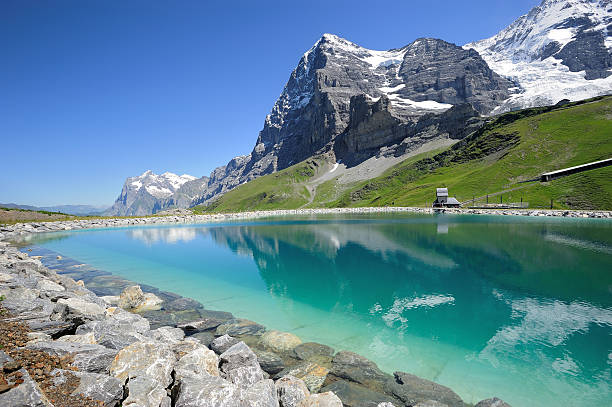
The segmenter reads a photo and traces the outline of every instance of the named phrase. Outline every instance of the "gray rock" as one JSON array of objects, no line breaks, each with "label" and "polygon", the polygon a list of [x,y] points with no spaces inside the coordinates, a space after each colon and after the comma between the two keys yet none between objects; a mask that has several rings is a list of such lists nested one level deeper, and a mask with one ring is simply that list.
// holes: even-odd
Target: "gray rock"
[{"label": "gray rock", "polygon": [[280,407],[296,407],[300,401],[310,396],[310,392],[304,382],[301,380],[292,376],[284,376],[276,381],[275,385],[280,405]]},{"label": "gray rock", "polygon": [[165,388],[169,386],[172,381],[171,375],[176,361],[176,357],[169,345],[148,341],[134,343],[123,349],[117,354],[110,367],[110,374],[125,382],[129,379],[140,376],[148,376],[156,380]]},{"label": "gray rock", "polygon": [[60,336],[69,332],[73,332],[75,327],[75,322],[57,321],[51,321],[44,319],[40,319],[38,320],[31,320],[27,321],[27,324],[30,329],[35,332],[45,334],[52,336]]},{"label": "gray rock", "polygon": [[76,354],[73,358],[72,365],[82,371],[94,373],[109,374],[111,364],[117,354],[117,350],[103,348],[95,351]]},{"label": "gray rock", "polygon": [[1,350],[0,351],[0,369],[6,362],[10,362],[14,360],[11,357]]},{"label": "gray rock", "polygon": [[227,379],[233,383],[243,387],[247,387],[264,379],[265,375],[258,362],[255,353],[243,342],[239,342],[231,347],[220,355],[220,370]]},{"label": "gray rock", "polygon": [[31,378],[25,369],[20,370],[24,382],[21,384],[3,393],[0,393],[0,405],[9,407],[53,407],[52,405],[43,394],[35,381],[31,379]]},{"label": "gray rock", "polygon": [[273,330],[263,333],[259,341],[259,345],[274,352],[280,353],[287,352],[291,351],[297,346],[302,343],[299,337],[291,333]]},{"label": "gray rock", "polygon": [[254,352],[256,353],[259,364],[264,371],[272,375],[274,375],[282,371],[285,367],[283,360],[276,354],[272,352],[259,350],[255,349]]},{"label": "gray rock", "polygon": [[202,306],[199,302],[189,298],[182,297],[171,301],[164,304],[164,309],[171,311],[182,311],[202,308]]},{"label": "gray rock", "polygon": [[128,397],[123,401],[122,406],[127,407],[133,406],[152,407],[160,407],[162,403],[167,397],[167,392],[158,381],[148,376],[140,376],[129,380],[127,384]]},{"label": "gray rock", "polygon": [[265,327],[252,321],[244,319],[234,319],[227,321],[217,327],[216,332],[216,336],[221,336],[226,334],[231,336],[248,335],[262,335],[265,331]]},{"label": "gray rock", "polygon": [[76,376],[79,380],[79,384],[72,394],[76,395],[80,394],[86,397],[89,397],[95,400],[102,401],[105,407],[113,407],[117,405],[122,398],[123,394],[123,385],[118,379],[102,374],[81,372],[77,371],[70,371],[58,369],[54,369],[51,373],[52,380],[56,386],[65,383],[69,375]]},{"label": "gray rock", "polygon": [[325,392],[327,393],[312,394],[308,397],[302,400],[298,405],[298,407],[343,407],[342,401],[333,393],[329,392]]},{"label": "gray rock", "polygon": [[[105,308],[95,303],[87,301],[77,297],[73,298],[61,299],[57,300],[57,305],[54,311],[62,320],[75,321],[78,323],[84,323],[88,321],[99,320],[105,318]],[[66,307],[62,307],[63,304]]]},{"label": "gray rock", "polygon": [[303,360],[309,360],[316,356],[332,357],[334,354],[334,349],[328,346],[313,342],[307,342],[299,345],[293,349],[294,356],[298,359]]},{"label": "gray rock", "polygon": [[347,351],[341,351],[336,354],[332,360],[332,366],[330,372],[335,376],[371,387],[373,383],[380,383],[389,378],[377,366],[375,363],[358,354]]},{"label": "gray rock", "polygon": [[175,369],[175,380],[182,380],[185,378],[191,378],[198,379],[202,376],[219,376],[219,371],[218,367],[219,363],[219,358],[213,351],[201,345],[199,347],[181,357],[176,364]]},{"label": "gray rock", "polygon": [[160,407],[172,407],[172,399],[168,396],[167,396],[163,398],[161,402]]},{"label": "gray rock", "polygon": [[385,387],[388,393],[393,394],[406,404],[411,405],[430,400],[437,401],[446,404],[450,407],[463,407],[464,403],[458,395],[449,388],[428,380],[422,379],[416,376],[407,373],[399,372],[394,373],[395,378],[388,381]]},{"label": "gray rock", "polygon": [[480,401],[481,402],[477,403],[475,407],[511,407],[511,406],[502,400],[498,398],[494,397],[496,398],[492,398]]},{"label": "gray rock", "polygon": [[280,407],[274,382],[269,379],[265,379],[256,383],[244,391],[243,396],[243,402],[250,407]]},{"label": "gray rock", "polygon": [[172,349],[178,359],[191,352],[203,346],[203,345],[196,340],[190,338],[186,339],[176,343],[171,344]]},{"label": "gray rock", "polygon": [[276,375],[275,378],[281,378],[288,375],[303,380],[311,393],[316,393],[320,390],[328,375],[329,369],[316,363],[306,361],[285,369]]},{"label": "gray rock", "polygon": [[248,388],[254,384],[266,378],[266,376],[262,370],[259,365],[247,365],[224,370],[224,377],[231,382],[243,388]]},{"label": "gray rock", "polygon": [[166,327],[161,327],[154,330],[149,331],[147,334],[148,337],[154,340],[166,343],[175,343],[180,341],[184,339],[185,335],[182,329],[170,327],[164,326]]},{"label": "gray rock", "polygon": [[234,345],[240,342],[239,340],[230,336],[226,334],[213,340],[210,344],[210,348],[218,354],[221,354],[230,348]]},{"label": "gray rock", "polygon": [[[349,382],[342,380],[338,380],[320,390],[323,392],[332,392],[340,398],[345,407],[378,407],[380,403],[392,403],[389,405],[394,406],[396,401],[391,397],[382,393],[377,392],[359,384]],[[402,405],[397,402],[398,407]]]},{"label": "gray rock", "polygon": [[178,394],[176,398],[175,407],[249,407],[242,399],[242,389],[234,384],[216,376],[212,376],[199,379],[186,379],[182,381],[178,387]]},{"label": "gray rock", "polygon": [[[210,347],[215,338],[214,334],[211,332],[197,332],[197,333],[190,335],[189,338],[193,339],[197,339],[199,342],[205,346]],[[219,353],[223,353],[221,352],[216,352]]]},{"label": "gray rock", "polygon": [[177,327],[183,329],[186,333],[206,331],[215,329],[225,321],[222,319],[212,317],[210,318],[206,318],[194,321],[191,321],[186,323],[178,324]]},{"label": "gray rock", "polygon": [[95,354],[109,350],[104,347],[96,344],[88,344],[75,342],[55,341],[40,341],[35,343],[27,344],[25,348],[43,351],[51,355],[58,356],[63,356],[69,354],[75,355],[84,354]]}]

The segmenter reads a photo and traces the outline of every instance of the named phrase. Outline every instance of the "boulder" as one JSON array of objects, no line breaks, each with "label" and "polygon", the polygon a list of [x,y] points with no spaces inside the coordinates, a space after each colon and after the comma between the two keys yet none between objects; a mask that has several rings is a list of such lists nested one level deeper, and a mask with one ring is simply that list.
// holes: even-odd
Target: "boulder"
[{"label": "boulder", "polygon": [[154,294],[150,293],[143,293],[141,287],[137,285],[125,288],[119,297],[118,306],[124,309],[139,312],[150,310],[157,310],[161,308],[162,300]]},{"label": "boulder", "polygon": [[89,333],[78,335],[65,335],[60,337],[56,339],[57,341],[70,342],[86,344],[96,344],[96,339],[93,333],[89,331]]},{"label": "boulder", "polygon": [[130,286],[124,289],[121,293],[119,297],[118,306],[124,309],[133,309],[139,306],[145,301],[145,297],[143,292],[139,284],[134,286]]},{"label": "boulder", "polygon": [[164,305],[164,309],[172,311],[182,311],[194,309],[202,308],[202,304],[192,299],[188,298],[181,297],[168,302]]},{"label": "boulder", "polygon": [[116,356],[110,368],[110,374],[125,382],[129,379],[140,376],[148,376],[156,380],[165,388],[169,386],[172,381],[171,375],[176,361],[176,357],[169,345],[157,343],[152,341],[144,341],[140,342],[136,342],[121,350]]},{"label": "boulder", "polygon": [[329,369],[312,362],[304,362],[285,369],[276,375],[275,378],[280,378],[287,375],[293,376],[304,381],[310,392],[315,393],[319,391],[326,379],[329,372]]},{"label": "boulder", "polygon": [[256,383],[243,392],[243,402],[250,407],[280,407],[274,382],[269,379],[265,379]]},{"label": "boulder", "polygon": [[165,326],[147,332],[146,336],[154,340],[165,343],[176,343],[184,339],[185,335],[182,329]]},{"label": "boulder", "polygon": [[310,360],[316,357],[322,356],[323,357],[333,357],[334,353],[334,349],[328,346],[313,342],[309,342],[300,344],[293,349],[293,353],[295,358],[302,360]]},{"label": "boulder", "polygon": [[190,339],[196,339],[202,344],[205,346],[210,347],[215,338],[214,334],[211,332],[198,332],[189,336]]},{"label": "boulder", "polygon": [[221,354],[240,341],[226,334],[213,340],[210,344],[210,348],[218,354]]},{"label": "boulder", "polygon": [[259,350],[255,349],[254,352],[256,353],[259,365],[264,371],[272,375],[276,374],[283,370],[285,367],[283,360],[276,354],[272,352]]},{"label": "boulder", "polygon": [[115,325],[119,329],[127,329],[143,334],[150,330],[150,325],[149,321],[141,316],[124,310],[118,307],[112,307],[107,309],[107,316],[109,319],[105,322]]},{"label": "boulder", "polygon": [[178,387],[178,392],[175,403],[175,407],[251,407],[242,401],[242,389],[235,385],[217,376],[209,376],[198,379],[187,378],[181,381]]},{"label": "boulder", "polygon": [[446,404],[450,407],[463,407],[464,403],[458,395],[449,388],[404,372],[394,372],[394,379],[389,380],[385,386],[387,392],[394,395],[407,405],[411,405],[430,400],[437,401]]},{"label": "boulder", "polygon": [[175,380],[181,380],[185,378],[199,378],[203,375],[219,376],[220,374],[218,369],[219,359],[217,355],[211,350],[201,345],[199,347],[180,358],[176,364],[175,369]]},{"label": "boulder", "polygon": [[167,392],[158,381],[148,376],[140,376],[129,380],[127,386],[128,397],[123,401],[122,406],[125,407],[137,406],[148,407],[161,407],[163,400],[167,398]]},{"label": "boulder", "polygon": [[267,377],[259,365],[252,364],[254,365],[243,366],[237,367],[223,372],[226,379],[235,384],[243,388],[247,388],[256,383],[266,378]]},{"label": "boulder", "polygon": [[280,407],[297,407],[300,401],[311,395],[307,387],[303,381],[292,376],[284,376],[276,381],[275,385],[280,405]]},{"label": "boulder", "polygon": [[231,319],[218,326],[216,330],[216,335],[221,336],[227,334],[231,336],[250,335],[256,336],[261,335],[265,332],[265,327],[252,321],[244,319]]},{"label": "boulder", "polygon": [[177,327],[183,329],[187,334],[192,333],[206,331],[215,329],[225,321],[218,318],[210,317],[198,320],[192,321],[186,323],[178,324]]},{"label": "boulder", "polygon": [[[88,321],[99,320],[105,318],[105,308],[92,302],[89,302],[77,297],[61,299],[57,300],[57,305],[53,312],[59,314],[63,320],[67,320],[78,321],[80,324]],[[65,308],[60,306],[65,304]]]},{"label": "boulder", "polygon": [[341,351],[336,354],[332,360],[331,372],[334,376],[371,387],[382,387],[382,382],[388,378],[378,367],[375,363],[358,354],[347,351]]},{"label": "boulder", "polygon": [[224,377],[233,383],[243,387],[248,387],[264,379],[265,375],[258,362],[255,353],[243,342],[239,342],[231,347],[220,355],[220,369]]},{"label": "boulder", "polygon": [[397,402],[393,398],[382,393],[377,392],[366,387],[355,383],[339,380],[325,387],[320,391],[325,392],[332,392],[340,398],[345,407],[376,407],[382,403],[389,403],[390,407],[394,407],[393,402]]},{"label": "boulder", "polygon": [[477,403],[475,407],[511,407],[511,406],[502,400],[498,398],[494,397],[496,398],[492,398],[484,400],[483,400]]},{"label": "boulder", "polygon": [[66,382],[70,376],[74,376],[79,379],[79,386],[72,392],[72,396],[80,394],[102,402],[105,407],[114,407],[119,403],[123,395],[123,385],[118,379],[102,374],[74,371],[70,371],[59,369],[54,369],[51,374],[54,385],[58,386]]},{"label": "boulder", "polygon": [[0,394],[0,406],[21,407],[53,407],[41,391],[37,384],[29,375],[25,369],[21,369],[20,372],[22,375],[23,383]]},{"label": "boulder", "polygon": [[291,333],[272,330],[273,331],[268,331],[263,334],[260,339],[259,344],[263,347],[273,351],[279,353],[287,352],[292,350],[303,342],[297,336]]},{"label": "boulder", "polygon": [[110,367],[118,351],[101,347],[102,349],[90,352],[78,353],[73,358],[72,365],[81,371],[94,373],[109,374]]},{"label": "boulder", "polygon": [[328,393],[313,394],[299,402],[298,407],[343,407],[342,401],[333,393],[327,392]]},{"label": "boulder", "polygon": [[197,341],[190,338],[186,339],[170,345],[177,358],[178,359],[194,350],[204,346]]},{"label": "boulder", "polygon": [[50,280],[44,279],[39,279],[38,283],[36,288],[41,291],[54,291],[61,292],[65,291],[65,287],[62,286]]}]

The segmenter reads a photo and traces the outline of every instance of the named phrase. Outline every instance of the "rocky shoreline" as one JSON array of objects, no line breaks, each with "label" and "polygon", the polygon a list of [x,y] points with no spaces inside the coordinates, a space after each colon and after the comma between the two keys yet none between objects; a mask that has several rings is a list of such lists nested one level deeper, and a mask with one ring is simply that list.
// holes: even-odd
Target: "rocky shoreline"
[{"label": "rocky shoreline", "polygon": [[[238,318],[227,312],[206,310],[195,301],[145,287],[146,292],[124,280],[111,290],[85,278],[88,284],[50,268],[49,256],[41,263],[42,256],[29,256],[7,240],[27,239],[27,234],[90,228],[126,227],[134,225],[217,222],[278,216],[354,213],[432,213],[431,209],[413,208],[361,208],[353,209],[267,211],[220,215],[196,215],[29,223],[0,227],[0,406],[152,406],[156,407],[221,406],[302,406],[367,407],[438,406],[466,406],[460,397],[449,388],[404,372],[396,372],[392,375],[382,372],[374,362],[349,351],[338,351],[318,343],[304,343],[294,334],[270,330],[254,322]],[[503,211],[511,215],[611,218],[609,212],[522,211]],[[497,210],[447,210],[446,213],[499,214]],[[502,401],[495,398],[481,401],[476,406],[508,406]],[[83,276],[100,274],[83,270]]]},{"label": "rocky shoreline", "polygon": [[32,233],[48,232],[97,228],[126,227],[138,225],[186,224],[191,224],[256,219],[271,217],[290,216],[357,214],[413,213],[422,214],[444,213],[449,214],[545,217],[584,218],[612,219],[612,211],[600,211],[540,210],[518,209],[476,209],[448,208],[441,210],[435,210],[431,208],[405,207],[367,207],[363,208],[298,209],[286,210],[255,211],[235,213],[196,215],[181,211],[176,215],[155,216],[135,218],[100,218],[46,222],[28,222],[9,225],[0,225],[0,240],[6,240]]}]

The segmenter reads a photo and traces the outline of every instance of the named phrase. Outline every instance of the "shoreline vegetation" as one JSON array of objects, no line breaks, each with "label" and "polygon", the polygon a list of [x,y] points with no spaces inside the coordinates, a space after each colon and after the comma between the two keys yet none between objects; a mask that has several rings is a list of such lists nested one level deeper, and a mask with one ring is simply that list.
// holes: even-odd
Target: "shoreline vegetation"
[{"label": "shoreline vegetation", "polygon": [[[145,286],[146,293],[125,279],[114,278],[114,295],[98,296],[82,281],[71,278],[75,265],[85,275],[82,265],[53,253],[40,256],[28,253],[10,241],[31,232],[23,230],[5,234],[0,241],[1,346],[0,352],[0,405],[67,406],[106,406],[129,405],[186,407],[191,406],[331,407],[354,406],[396,407],[409,406],[469,406],[449,388],[404,372],[385,373],[375,363],[355,353],[312,342],[304,343],[292,333],[270,330],[255,322],[237,317],[228,312],[208,310],[193,300]],[[510,406],[498,398],[480,401],[476,406]],[[68,261],[63,269],[56,264],[63,261]]]}]

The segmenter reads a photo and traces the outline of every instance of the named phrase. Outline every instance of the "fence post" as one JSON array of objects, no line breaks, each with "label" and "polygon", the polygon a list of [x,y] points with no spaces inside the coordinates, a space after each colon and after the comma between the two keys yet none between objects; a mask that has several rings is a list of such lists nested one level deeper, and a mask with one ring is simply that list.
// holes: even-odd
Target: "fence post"
[{"label": "fence post", "polygon": [[487,205],[489,202],[489,196],[487,193],[486,201]]},{"label": "fence post", "polygon": [[550,204],[550,209],[553,209],[553,200],[551,197]]}]

